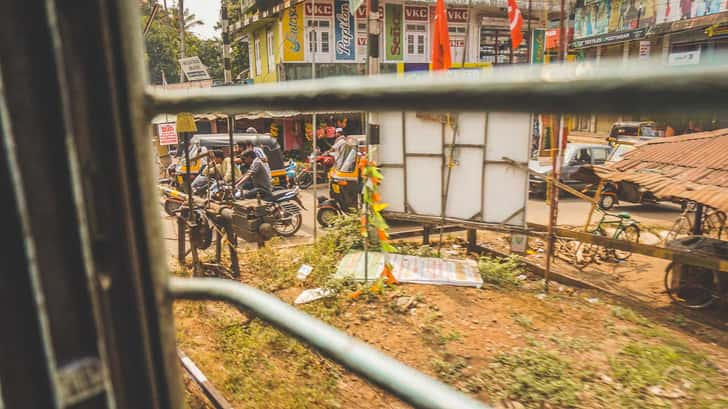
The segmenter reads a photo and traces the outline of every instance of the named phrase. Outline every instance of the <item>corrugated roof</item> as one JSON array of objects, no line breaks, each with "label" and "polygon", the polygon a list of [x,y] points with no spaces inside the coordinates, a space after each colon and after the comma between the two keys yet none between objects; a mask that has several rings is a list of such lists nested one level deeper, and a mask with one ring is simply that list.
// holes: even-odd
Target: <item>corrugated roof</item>
[{"label": "corrugated roof", "polygon": [[636,149],[626,154],[623,160],[607,166],[598,166],[593,169],[601,178],[613,181],[629,181],[637,184],[652,192],[659,198],[679,198],[692,200],[728,212],[728,128],[712,131],[667,138],[661,138],[638,145]]}]

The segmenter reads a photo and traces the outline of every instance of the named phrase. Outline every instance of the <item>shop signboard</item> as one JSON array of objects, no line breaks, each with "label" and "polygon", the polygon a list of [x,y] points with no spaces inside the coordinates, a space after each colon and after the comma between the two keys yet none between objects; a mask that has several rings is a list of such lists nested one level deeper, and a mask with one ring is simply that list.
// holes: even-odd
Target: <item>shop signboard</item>
[{"label": "shop signboard", "polygon": [[695,65],[700,63],[700,49],[690,51],[678,52],[669,54],[668,59],[668,65],[673,66]]},{"label": "shop signboard", "polygon": [[641,39],[645,37],[647,29],[645,28],[641,28],[639,29],[616,33],[609,33],[591,37],[576,39],[569,44],[570,48],[579,48],[616,43]]},{"label": "shop signboard", "polygon": [[546,29],[534,29],[532,34],[532,38],[531,59],[531,64],[544,64],[545,48],[545,41]]},{"label": "shop signboard", "polygon": [[404,5],[404,19],[408,21],[428,21],[428,7],[424,6]]},{"label": "shop signboard", "polygon": [[386,50],[386,59],[392,61],[401,61],[403,58],[403,7],[399,4],[386,4],[385,9],[385,28]]},{"label": "shop signboard", "polygon": [[159,145],[165,146],[166,145],[174,145],[178,144],[178,138],[176,130],[176,123],[164,123],[158,125],[158,129]]},{"label": "shop signboard", "polygon": [[[355,18],[358,19],[367,19],[369,11],[368,6],[368,1],[363,1],[362,5],[356,9]],[[384,17],[384,8],[381,3],[378,7],[379,15],[379,21],[383,21]]]},{"label": "shop signboard", "polygon": [[354,17],[350,10],[349,0],[336,0],[334,4],[335,14],[335,50],[336,60],[343,61],[353,61],[355,58],[355,43],[354,32],[355,26]]},{"label": "shop signboard", "polygon": [[[447,8],[447,20],[450,25],[454,23],[458,24],[462,24],[467,23],[468,19],[468,12],[467,8]],[[432,5],[434,6],[430,6],[430,15],[434,18],[436,10],[436,6]]]},{"label": "shop signboard", "polygon": [[[331,3],[320,0],[315,2],[305,2],[305,12],[306,16],[325,17],[331,17],[333,14],[333,6]],[[315,11],[313,10],[315,6]]]},{"label": "shop signboard", "polygon": [[179,60],[180,65],[185,75],[189,81],[210,80],[211,78],[208,73],[207,68],[196,55],[192,57],[184,58]]},{"label": "shop signboard", "polygon": [[298,4],[283,11],[282,25],[283,33],[283,60],[286,62],[299,62],[304,60],[304,52],[303,37],[304,33],[303,20],[303,3]]},{"label": "shop signboard", "polygon": [[647,59],[650,57],[651,43],[648,39],[647,41],[640,41],[639,52],[639,59]]}]

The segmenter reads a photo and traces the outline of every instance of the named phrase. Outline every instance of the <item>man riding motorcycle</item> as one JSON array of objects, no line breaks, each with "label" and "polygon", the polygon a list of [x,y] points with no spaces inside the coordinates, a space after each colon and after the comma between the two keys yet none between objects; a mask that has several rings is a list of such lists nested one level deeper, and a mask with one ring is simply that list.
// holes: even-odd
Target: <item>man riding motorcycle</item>
[{"label": "man riding motorcycle", "polygon": [[242,157],[243,162],[248,168],[248,172],[236,183],[236,187],[243,190],[240,192],[236,192],[236,197],[249,199],[258,197],[259,193],[264,200],[270,200],[272,190],[271,175],[270,169],[267,163],[256,155],[254,151],[251,150],[243,152]]}]

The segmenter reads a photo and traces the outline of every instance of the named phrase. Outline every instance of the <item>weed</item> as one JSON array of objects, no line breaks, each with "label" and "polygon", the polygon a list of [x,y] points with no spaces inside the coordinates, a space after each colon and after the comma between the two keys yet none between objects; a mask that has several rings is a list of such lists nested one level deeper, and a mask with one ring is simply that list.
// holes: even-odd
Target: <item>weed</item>
[{"label": "weed", "polygon": [[517,313],[513,313],[512,316],[515,323],[516,323],[525,329],[531,330],[534,329],[533,325],[533,321],[527,316],[523,314]]},{"label": "weed", "polygon": [[591,340],[585,337],[570,337],[562,338],[552,335],[547,339],[563,350],[578,352],[584,352],[595,349],[594,341]]},{"label": "weed", "polygon": [[686,397],[688,392],[692,392],[692,398],[699,402],[712,402],[710,396],[702,396],[707,392],[714,392],[713,379],[718,376],[718,372],[709,362],[703,354],[698,353],[679,342],[672,342],[668,345],[653,345],[633,342],[628,344],[615,356],[609,360],[614,376],[623,386],[623,392],[621,396],[624,406],[631,407],[636,407],[635,403],[644,400],[655,400],[654,393],[649,393],[649,388],[658,387],[667,391],[677,391]]},{"label": "weed", "polygon": [[514,255],[504,258],[482,257],[479,262],[479,269],[484,282],[496,285],[502,287],[514,287],[520,285],[520,281],[516,278],[523,273],[523,265]]},{"label": "weed", "polygon": [[445,382],[452,385],[460,382],[464,377],[463,371],[467,366],[466,360],[461,357],[454,356],[450,360],[444,359],[434,359],[431,363],[432,368],[439,378]]},{"label": "weed", "polygon": [[398,243],[397,247],[399,255],[400,254],[423,257],[432,257],[439,258],[437,251],[428,245],[423,245],[408,243]]},{"label": "weed", "polygon": [[688,325],[688,323],[683,315],[679,314],[675,314],[667,318],[668,322],[681,328],[686,328]]},{"label": "weed", "polygon": [[[574,369],[568,361],[555,354],[540,348],[517,349],[512,352],[496,356],[489,369],[481,373],[478,378],[482,382],[481,386],[492,394],[501,398],[513,399],[528,405],[535,405],[547,402],[558,407],[575,407],[579,402],[577,394],[582,388],[582,379],[591,375]],[[472,388],[476,386],[471,382],[467,387]]]},{"label": "weed", "polygon": [[651,327],[652,323],[641,315],[628,308],[618,306],[614,306],[611,311],[613,316],[624,321],[632,322],[632,323],[647,327]]}]

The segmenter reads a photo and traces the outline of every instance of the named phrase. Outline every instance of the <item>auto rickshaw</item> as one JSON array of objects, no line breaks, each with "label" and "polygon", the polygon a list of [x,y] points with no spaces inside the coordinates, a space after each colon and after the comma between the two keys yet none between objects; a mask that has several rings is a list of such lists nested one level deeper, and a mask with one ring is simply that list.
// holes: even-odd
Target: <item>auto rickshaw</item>
[{"label": "auto rickshaw", "polygon": [[330,227],[333,223],[336,217],[345,213],[350,213],[358,211],[360,204],[359,198],[363,186],[360,172],[359,163],[360,155],[358,151],[356,141],[348,141],[339,151],[329,175],[329,198],[322,196],[317,199],[318,207],[317,220],[324,227]]},{"label": "auto rickshaw", "polygon": [[[257,146],[262,148],[268,159],[268,164],[271,171],[272,184],[274,188],[280,187],[285,189],[288,185],[287,168],[287,164],[284,160],[282,150],[276,139],[267,134],[247,133],[237,133],[233,135],[233,144],[250,142]],[[200,147],[205,147],[209,150],[216,149],[223,149],[229,147],[229,134],[217,133],[219,134],[196,134],[191,140],[192,145],[199,143]]]}]

